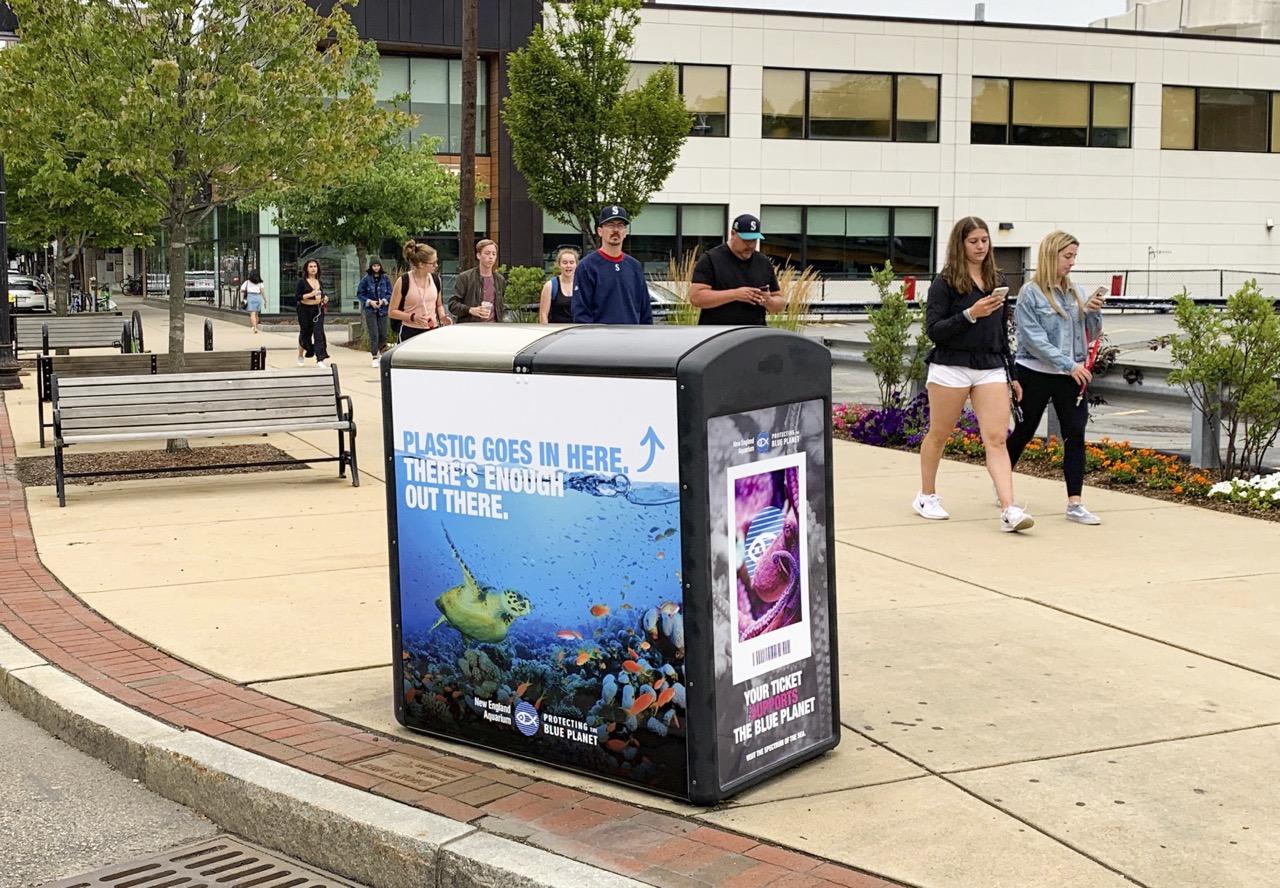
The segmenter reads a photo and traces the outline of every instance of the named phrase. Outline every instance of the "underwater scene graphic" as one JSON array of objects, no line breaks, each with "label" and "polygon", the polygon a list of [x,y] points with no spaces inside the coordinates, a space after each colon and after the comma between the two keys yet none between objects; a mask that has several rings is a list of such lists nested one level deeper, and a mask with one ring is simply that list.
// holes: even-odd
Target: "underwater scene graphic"
[{"label": "underwater scene graphic", "polygon": [[[524,497],[508,506],[504,521],[423,509],[401,509],[398,513],[402,693],[405,725],[678,795],[687,794],[685,641],[677,485],[634,481],[624,474],[565,472],[562,496]],[[397,489],[406,487],[404,453],[397,453]]]}]

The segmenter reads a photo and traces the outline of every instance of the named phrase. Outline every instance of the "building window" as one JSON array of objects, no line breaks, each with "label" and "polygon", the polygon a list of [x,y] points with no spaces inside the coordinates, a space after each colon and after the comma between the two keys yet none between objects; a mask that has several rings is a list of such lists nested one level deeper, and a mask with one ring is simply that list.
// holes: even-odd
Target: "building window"
[{"label": "building window", "polygon": [[[678,88],[685,101],[687,110],[693,115],[690,136],[728,136],[729,81],[729,68],[725,66],[678,64],[673,64],[676,70]],[[662,67],[662,63],[632,62],[627,89],[635,89]]]},{"label": "building window", "polygon": [[1045,146],[1130,148],[1132,91],[1129,84],[974,77],[971,107],[971,143]]},{"label": "building window", "polygon": [[[716,204],[651,204],[633,217],[624,248],[625,252],[642,262],[647,273],[666,274],[671,258],[679,258],[695,248],[701,253],[726,241],[728,227],[727,206]],[[543,260],[548,270],[553,269],[555,254],[563,246],[581,248],[581,236],[576,230],[559,222],[544,212],[543,227]]]},{"label": "building window", "polygon": [[[461,87],[462,67],[460,59],[383,56],[380,60],[380,77],[376,93],[378,104],[389,109],[396,108],[418,116],[418,121],[408,134],[411,141],[425,136],[438,139],[437,152],[441,154],[458,154],[461,150]],[[478,154],[488,154],[488,75],[486,62],[482,57],[477,69],[476,148]],[[407,97],[408,101],[396,101]]]},{"label": "building window", "polygon": [[919,142],[938,142],[939,75],[788,70],[767,68],[763,72],[762,133],[765,138],[795,138]]},{"label": "building window", "polygon": [[1163,90],[1161,147],[1167,149],[1254,152],[1280,151],[1280,129],[1276,128],[1277,93],[1229,88],[1165,86]]},{"label": "building window", "polygon": [[762,226],[766,234],[761,250],[778,265],[811,266],[826,277],[865,278],[889,260],[900,274],[930,274],[934,267],[936,220],[936,209],[923,207],[827,207],[764,206],[761,213]]}]

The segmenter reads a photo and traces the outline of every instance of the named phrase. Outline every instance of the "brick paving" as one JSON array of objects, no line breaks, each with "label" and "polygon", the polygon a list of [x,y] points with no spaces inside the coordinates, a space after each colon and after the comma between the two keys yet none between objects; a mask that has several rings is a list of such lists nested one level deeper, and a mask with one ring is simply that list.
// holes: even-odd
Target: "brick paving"
[{"label": "brick paving", "polygon": [[[23,489],[15,475],[15,449],[6,406],[0,401],[0,626],[50,662],[108,696],[174,726],[202,733],[290,766],[457,820],[664,888],[762,888],[894,888],[897,883],[727,831],[543,781],[351,725],[201,671],[154,648],[103,618],[64,588],[38,561]],[[427,763],[446,781],[428,790],[411,788],[358,767],[388,753],[399,753]]]}]

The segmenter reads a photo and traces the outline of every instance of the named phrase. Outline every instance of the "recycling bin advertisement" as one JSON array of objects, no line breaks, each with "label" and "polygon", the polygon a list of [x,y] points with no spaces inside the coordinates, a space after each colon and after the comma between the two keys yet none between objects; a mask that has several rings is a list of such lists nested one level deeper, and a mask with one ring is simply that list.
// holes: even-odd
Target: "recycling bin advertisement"
[{"label": "recycling bin advertisement", "polygon": [[719,785],[723,791],[806,750],[832,746],[835,738],[834,707],[828,577],[825,401],[815,400],[709,419],[707,428],[716,656],[715,669]]},{"label": "recycling bin advertisement", "polygon": [[[679,466],[676,454],[676,382],[671,379],[628,379],[392,368],[391,439],[394,444],[394,572],[398,574],[398,718],[408,727],[682,797],[688,795],[686,633],[681,567]],[[790,597],[778,606],[791,615]],[[777,571],[796,570],[775,560]]]}]

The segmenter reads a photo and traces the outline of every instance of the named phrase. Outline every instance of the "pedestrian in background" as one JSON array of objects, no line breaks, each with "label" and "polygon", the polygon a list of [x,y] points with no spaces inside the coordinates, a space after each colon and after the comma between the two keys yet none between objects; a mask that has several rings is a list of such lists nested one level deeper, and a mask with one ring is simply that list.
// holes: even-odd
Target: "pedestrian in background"
[{"label": "pedestrian in background", "polygon": [[305,358],[315,356],[318,368],[328,367],[327,341],[324,326],[324,313],[328,298],[323,291],[320,280],[320,267],[317,260],[312,259],[305,261],[301,276],[295,289],[297,318],[299,323],[299,342],[297,366],[305,366]]},{"label": "pedestrian in background", "polygon": [[602,247],[582,258],[575,275],[576,292],[573,301],[573,322],[578,323],[611,324],[652,324],[652,312],[643,267],[639,261],[623,252],[623,245],[629,229],[629,215],[622,205],[614,203],[604,206],[599,214],[596,230]]},{"label": "pedestrian in background", "polygon": [[399,337],[401,343],[429,330],[453,323],[444,305],[442,281],[437,271],[438,263],[437,251],[429,245],[410,239],[404,244],[403,257],[411,270],[398,278],[392,289],[389,306],[389,318],[401,322]]},{"label": "pedestrian in background", "polygon": [[539,313],[539,323],[572,323],[572,299],[574,291],[574,281],[579,255],[579,251],[572,247],[562,247],[556,253],[557,274],[545,283],[540,294]]},{"label": "pedestrian in background", "polygon": [[361,305],[363,316],[368,330],[370,351],[373,359],[373,366],[378,366],[378,357],[387,348],[388,316],[392,285],[380,262],[375,260],[369,266],[357,289],[357,297]]},{"label": "pedestrian in background", "polygon": [[[925,322],[928,336],[935,346],[926,357],[929,366],[927,385],[930,414],[930,426],[921,446],[921,488],[911,506],[921,517],[938,520],[950,518],[936,490],[937,473],[944,447],[954,430],[967,398],[976,414],[985,451],[987,468],[1001,509],[1001,531],[1014,532],[1028,529],[1035,523],[1031,515],[1014,503],[1011,461],[1006,447],[1011,409],[1011,363],[1007,293],[994,260],[987,223],[973,215],[957,221],[949,235],[945,267],[929,288]],[[1012,383],[1013,397],[1021,398],[1016,382]]]},{"label": "pedestrian in background", "polygon": [[250,270],[246,280],[241,285],[241,293],[245,303],[245,307],[250,315],[252,333],[260,333],[260,314],[263,310],[265,295],[263,282],[258,269]]},{"label": "pedestrian in background", "polygon": [[1082,525],[1099,525],[1102,521],[1082,504],[1082,494],[1085,459],[1084,437],[1089,415],[1087,398],[1081,397],[1092,376],[1086,364],[1089,342],[1101,336],[1105,287],[1099,287],[1089,296],[1069,278],[1080,248],[1077,238],[1058,230],[1041,240],[1034,277],[1021,288],[1016,307],[1017,348],[1015,374],[1021,385],[1022,414],[1007,441],[1012,465],[1035,434],[1047,404],[1052,400],[1063,434],[1063,469],[1067,492],[1066,519]]},{"label": "pedestrian in background", "polygon": [[744,214],[734,219],[726,242],[711,249],[699,259],[694,269],[689,290],[689,302],[700,309],[699,325],[766,325],[767,314],[781,311],[785,304],[773,265],[757,248],[763,237],[760,221],[755,215]]},{"label": "pedestrian in background", "polygon": [[457,322],[497,322],[502,320],[506,278],[495,270],[498,256],[498,248],[496,242],[490,239],[482,239],[476,245],[477,266],[460,273],[455,280],[453,292],[448,304],[449,312]]}]

